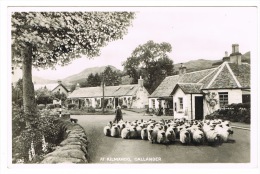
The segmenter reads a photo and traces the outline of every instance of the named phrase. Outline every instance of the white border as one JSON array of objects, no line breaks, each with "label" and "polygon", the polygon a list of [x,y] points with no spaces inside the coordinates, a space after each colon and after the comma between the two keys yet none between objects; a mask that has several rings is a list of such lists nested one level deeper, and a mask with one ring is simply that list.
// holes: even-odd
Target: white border
[{"label": "white border", "polygon": [[[257,146],[259,146],[259,119],[257,119],[259,112],[257,106],[258,104],[259,94],[258,90],[259,84],[258,80],[252,80],[252,94],[257,94],[257,98],[252,95],[252,116],[256,118],[256,123],[251,125],[251,150],[251,164],[189,164],[191,163],[183,164],[136,164],[119,165],[113,164],[107,164],[67,165],[58,164],[58,165],[11,165],[7,159],[11,149],[10,142],[10,138],[11,133],[6,123],[10,124],[10,121],[7,116],[11,114],[10,106],[7,104],[11,103],[11,81],[8,73],[11,72],[11,61],[6,57],[11,54],[6,51],[10,49],[10,44],[8,44],[7,34],[8,32],[10,37],[10,31],[7,30],[6,24],[8,23],[7,16],[8,6],[32,6],[37,7],[44,6],[48,6],[51,11],[52,6],[61,6],[68,7],[72,6],[76,7],[89,6],[110,6],[109,9],[110,9],[116,6],[193,6],[255,6],[259,7],[259,1],[194,1],[137,1],[84,1],[79,1],[2,1],[0,2],[1,12],[1,66],[0,73],[1,71],[1,83],[0,87],[1,91],[1,123],[1,153],[0,157],[1,165],[1,173],[16,173],[20,172],[33,173],[37,172],[38,173],[49,172],[70,173],[75,172],[79,173],[98,172],[107,172],[109,171],[115,173],[136,172],[137,169],[140,172],[160,172],[197,173],[229,173],[260,173],[259,164],[257,167],[257,160],[259,163],[259,151],[256,152]],[[252,79],[259,79],[259,68],[258,61],[259,49],[257,50],[251,51],[258,54],[251,54],[252,66],[252,71],[251,73]],[[258,23],[258,38],[259,36],[259,21]],[[257,44],[259,48],[259,41],[256,39]],[[258,137],[255,137],[255,132],[257,132]],[[259,18],[259,9],[258,11],[258,20]]]}]

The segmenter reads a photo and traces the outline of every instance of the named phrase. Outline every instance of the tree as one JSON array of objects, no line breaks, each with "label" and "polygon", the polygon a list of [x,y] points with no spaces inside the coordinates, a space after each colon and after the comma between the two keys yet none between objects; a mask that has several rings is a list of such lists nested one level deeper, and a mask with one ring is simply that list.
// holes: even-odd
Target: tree
[{"label": "tree", "polygon": [[38,104],[42,104],[46,105],[51,103],[53,102],[53,98],[50,89],[49,91],[46,87],[42,87],[44,88],[41,88],[35,91],[36,97],[36,103]]},{"label": "tree", "polygon": [[103,73],[104,77],[104,81],[106,86],[116,86],[120,84],[121,82],[121,77],[119,72],[115,71],[114,72],[110,66],[107,66],[104,71]]},{"label": "tree", "polygon": [[23,74],[23,101],[24,111],[26,115],[27,123],[31,123],[34,118],[36,110],[36,106],[33,83],[32,82],[32,67],[41,68],[55,68],[56,65],[67,65],[73,60],[80,57],[81,55],[85,55],[90,58],[100,55],[100,49],[105,46],[110,42],[117,39],[121,39],[127,33],[127,29],[131,24],[131,22],[134,17],[134,13],[130,12],[14,12],[11,17],[12,41],[12,63],[16,66],[22,66]]},{"label": "tree", "polygon": [[151,93],[155,90],[165,77],[173,74],[173,70],[174,66],[172,61],[167,54],[171,52],[172,48],[170,44],[165,42],[160,43],[156,43],[152,41],[148,41],[148,42],[142,45],[140,45],[132,52],[131,56],[127,58],[127,59],[124,63],[123,61],[124,70],[129,76],[133,78],[133,82],[131,83],[137,83],[138,80],[140,76],[142,76],[144,80],[144,85],[147,89],[149,93]]},{"label": "tree", "polygon": [[87,79],[87,87],[94,87],[102,85],[101,84],[101,79],[98,73],[95,74],[95,76],[92,72],[91,75],[90,73]]},{"label": "tree", "polygon": [[64,105],[65,102],[67,98],[66,94],[62,92],[56,91],[58,92],[52,93],[52,97],[53,99],[57,99],[61,100],[62,105]]}]

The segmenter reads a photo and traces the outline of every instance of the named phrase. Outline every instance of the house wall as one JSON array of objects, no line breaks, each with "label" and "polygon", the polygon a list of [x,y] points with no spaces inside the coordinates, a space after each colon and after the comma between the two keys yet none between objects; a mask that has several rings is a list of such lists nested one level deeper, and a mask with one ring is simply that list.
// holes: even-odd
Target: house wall
[{"label": "house wall", "polygon": [[[158,109],[159,107],[159,103],[158,98],[151,98],[147,99],[150,100],[147,102],[149,102],[148,106],[149,104],[149,108],[153,108]],[[155,102],[155,107],[153,107],[153,99]]]},{"label": "house wall", "polygon": [[68,93],[60,84],[59,86],[55,88],[52,92],[54,93],[60,91],[60,93],[64,93],[64,94],[68,95]]},{"label": "house wall", "polygon": [[148,97],[149,95],[148,91],[143,87],[139,87],[137,91],[135,99],[134,98],[133,96],[133,101],[132,108],[144,108],[149,105]]},{"label": "house wall", "polygon": [[[191,107],[190,109],[191,104],[190,95],[186,95],[180,88],[178,88],[173,96],[173,104],[174,118],[183,118],[183,117],[187,119],[191,119],[190,118]],[[180,108],[180,102],[179,98],[182,98],[183,100],[183,109]]]},{"label": "house wall", "polygon": [[242,103],[242,90],[240,89],[223,89],[219,90],[204,90],[204,92],[216,92],[214,93],[218,95],[215,96],[215,100],[216,98],[218,102],[217,103],[214,107],[209,106],[208,102],[205,99],[204,102],[204,117],[209,114],[210,114],[216,110],[220,109],[219,98],[219,97],[218,93],[221,92],[227,92],[228,94],[228,104],[237,103]]}]

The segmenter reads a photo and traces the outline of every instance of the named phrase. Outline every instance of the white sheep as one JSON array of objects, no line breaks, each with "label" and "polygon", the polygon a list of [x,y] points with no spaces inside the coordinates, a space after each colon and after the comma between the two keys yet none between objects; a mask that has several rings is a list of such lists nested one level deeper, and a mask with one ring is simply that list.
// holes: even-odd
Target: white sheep
[{"label": "white sheep", "polygon": [[198,144],[203,144],[205,140],[205,136],[203,131],[199,129],[195,129],[197,130],[193,131],[192,136],[193,143]]},{"label": "white sheep", "polygon": [[233,131],[231,127],[227,126],[220,125],[216,125],[215,129],[220,136],[222,142],[228,142],[229,138],[230,135],[233,134]]},{"label": "white sheep", "polygon": [[148,140],[148,133],[147,128],[143,128],[141,132],[141,139],[146,140]]},{"label": "white sheep", "polygon": [[211,128],[211,129],[205,132],[206,137],[207,141],[210,145],[215,145],[219,144],[221,140],[220,137],[220,136],[216,130],[213,129],[215,128]]},{"label": "white sheep", "polygon": [[121,134],[121,138],[126,139],[130,139],[130,129],[128,128],[124,128],[123,130],[122,128]]},{"label": "white sheep", "polygon": [[136,128],[137,133],[136,138],[141,138],[141,132],[143,128],[141,125],[138,125]]},{"label": "white sheep", "polygon": [[159,130],[157,134],[157,143],[162,144],[166,144],[167,142],[166,134],[164,130]]},{"label": "white sheep", "polygon": [[185,128],[184,128],[180,130],[180,142],[183,144],[190,144],[191,142],[191,135],[189,130]]},{"label": "white sheep", "polygon": [[105,136],[111,136],[111,132],[110,125],[109,127],[108,125],[104,127],[103,131]]},{"label": "white sheep", "polygon": [[119,137],[119,129],[117,125],[113,126],[112,125],[111,132],[111,137]]}]

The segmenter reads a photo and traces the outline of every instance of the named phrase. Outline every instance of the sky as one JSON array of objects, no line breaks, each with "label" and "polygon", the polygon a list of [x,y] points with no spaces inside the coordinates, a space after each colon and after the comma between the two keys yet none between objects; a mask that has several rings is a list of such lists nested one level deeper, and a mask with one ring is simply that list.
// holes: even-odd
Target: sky
[{"label": "sky", "polygon": [[[138,46],[152,40],[157,43],[166,42],[170,43],[172,47],[172,51],[168,56],[176,63],[180,63],[198,59],[218,60],[223,58],[225,51],[231,52],[232,44],[239,44],[239,51],[243,54],[248,51],[252,52],[256,50],[257,24],[257,9],[254,7],[152,7],[137,8],[126,9],[136,11],[136,17],[133,21],[132,25],[128,30],[128,34],[124,36],[122,40],[111,42],[105,47],[101,49],[101,54],[93,59],[89,59],[84,56],[70,63],[70,65],[63,67],[56,66],[56,70],[33,70],[33,76],[54,80],[61,79],[80,72],[87,68],[91,67],[111,65],[123,71],[122,64],[131,54],[134,49]],[[20,72],[15,72],[15,77],[19,76]]]}]

